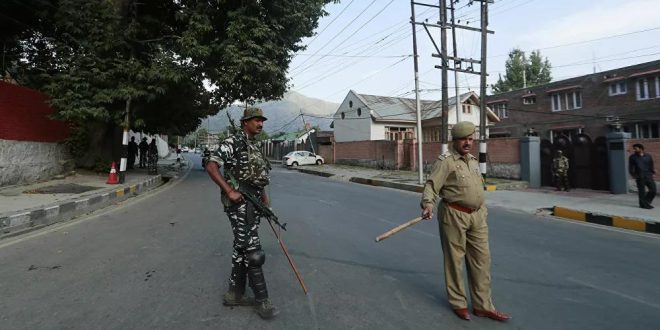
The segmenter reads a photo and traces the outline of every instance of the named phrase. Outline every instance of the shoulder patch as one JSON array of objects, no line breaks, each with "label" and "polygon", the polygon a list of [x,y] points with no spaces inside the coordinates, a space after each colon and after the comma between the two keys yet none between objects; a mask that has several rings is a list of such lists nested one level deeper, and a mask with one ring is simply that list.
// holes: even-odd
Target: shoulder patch
[{"label": "shoulder patch", "polygon": [[443,160],[444,160],[450,156],[451,156],[451,153],[450,152],[446,152],[438,156],[438,159],[442,161]]}]

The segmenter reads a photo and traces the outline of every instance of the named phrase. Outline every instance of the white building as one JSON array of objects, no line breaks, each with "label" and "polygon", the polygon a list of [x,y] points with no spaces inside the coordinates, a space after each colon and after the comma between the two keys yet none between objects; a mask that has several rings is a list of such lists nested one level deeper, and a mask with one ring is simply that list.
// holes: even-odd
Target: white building
[{"label": "white building", "polygon": [[[342,142],[376,140],[399,140],[416,138],[416,99],[359,94],[351,89],[334,115],[333,123],[335,142]],[[439,142],[441,138],[442,113],[440,101],[421,100],[423,142]],[[460,95],[461,103],[461,121],[471,121],[479,127],[480,118],[479,99],[476,93],[469,92]],[[449,101],[449,130],[456,122],[456,115],[455,98],[451,97]],[[486,126],[492,126],[494,122],[499,122],[499,118],[488,108],[487,121]]]}]

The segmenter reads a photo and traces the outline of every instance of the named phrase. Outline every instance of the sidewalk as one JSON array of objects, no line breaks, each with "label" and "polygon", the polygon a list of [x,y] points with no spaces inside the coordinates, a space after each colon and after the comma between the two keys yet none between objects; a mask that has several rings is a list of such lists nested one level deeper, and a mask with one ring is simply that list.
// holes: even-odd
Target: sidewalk
[{"label": "sidewalk", "polygon": [[108,174],[100,174],[85,170],[79,170],[72,175],[57,179],[26,185],[9,186],[0,188],[0,239],[30,231],[58,222],[65,221],[80,215],[91,212],[126,199],[155,188],[172,178],[178,176],[180,171],[187,167],[186,163],[176,164],[176,155],[170,155],[164,159],[160,159],[158,165],[158,175],[148,175],[146,169],[140,169],[136,168],[127,172],[125,182],[121,184],[107,185]]},{"label": "sidewalk", "polygon": [[[487,205],[501,207],[536,214],[549,214],[571,220],[588,222],[603,225],[660,234],[660,207],[650,210],[638,208],[637,193],[614,195],[607,192],[582,189],[575,189],[568,192],[557,192],[554,188],[546,187],[536,189],[528,188],[526,182],[501,179],[487,179],[490,190],[486,194]],[[308,166],[297,168],[300,172],[328,177],[332,179],[417,192],[422,192],[423,186],[419,184],[417,173],[409,171],[383,171],[375,169],[341,165],[326,164],[319,166]]]}]

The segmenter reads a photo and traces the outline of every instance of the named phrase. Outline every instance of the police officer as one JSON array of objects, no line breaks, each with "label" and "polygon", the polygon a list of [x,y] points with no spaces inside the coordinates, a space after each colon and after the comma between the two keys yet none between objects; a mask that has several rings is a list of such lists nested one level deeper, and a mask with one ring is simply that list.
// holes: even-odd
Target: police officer
[{"label": "police officer", "polygon": [[[254,293],[256,302],[256,310],[259,316],[265,319],[273,318],[279,312],[273,306],[269,298],[262,267],[265,261],[265,254],[261,247],[258,232],[260,214],[255,213],[254,206],[243,198],[241,191],[247,192],[259,197],[264,205],[269,205],[269,200],[264,187],[269,184],[269,172],[271,168],[270,164],[261,152],[254,137],[262,131],[263,123],[267,119],[260,108],[246,108],[241,119],[241,130],[224,141],[211,157],[205,168],[212,179],[221,189],[221,196],[225,211],[231,223],[234,238],[232,260],[232,269],[229,281],[229,289],[223,297],[223,304],[229,306],[254,305],[245,295],[246,276]],[[219,166],[224,166],[224,176],[219,170]]]},{"label": "police officer", "polygon": [[439,156],[433,166],[432,172],[425,185],[421,204],[423,219],[432,219],[433,209],[440,196],[443,202],[438,206],[438,216],[444,259],[444,269],[446,288],[449,302],[457,316],[465,320],[470,319],[464,282],[463,261],[466,260],[469,277],[469,282],[474,314],[481,317],[487,317],[500,321],[507,321],[512,317],[496,310],[491,297],[490,255],[488,238],[487,211],[484,202],[484,184],[476,158],[470,154],[475,128],[473,123],[464,121],[456,124],[451,131],[453,140],[449,151]]},{"label": "police officer", "polygon": [[127,159],[128,163],[128,169],[133,169],[137,153],[138,153],[138,146],[136,142],[135,141],[135,137],[133,136],[132,135],[131,140],[128,144],[128,155]]},{"label": "police officer", "polygon": [[568,178],[569,162],[568,158],[564,156],[562,150],[558,150],[556,153],[556,156],[553,160],[553,164],[552,168],[553,174],[555,178],[555,182],[557,191],[559,191],[563,189],[568,192],[569,190],[569,182]]},{"label": "police officer", "polygon": [[149,145],[147,142],[147,138],[143,137],[138,147],[139,147],[139,153],[140,151],[139,158],[139,168],[145,168],[147,163],[147,154],[149,149]]}]

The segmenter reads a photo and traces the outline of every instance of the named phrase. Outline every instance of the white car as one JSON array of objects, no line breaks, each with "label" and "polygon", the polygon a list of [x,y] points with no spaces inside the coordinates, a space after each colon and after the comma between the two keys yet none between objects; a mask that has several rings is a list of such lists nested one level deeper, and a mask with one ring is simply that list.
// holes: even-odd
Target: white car
[{"label": "white car", "polygon": [[320,165],[324,163],[324,159],[320,156],[307,151],[292,151],[283,157],[283,163],[287,166],[293,166],[306,165],[313,164]]}]

